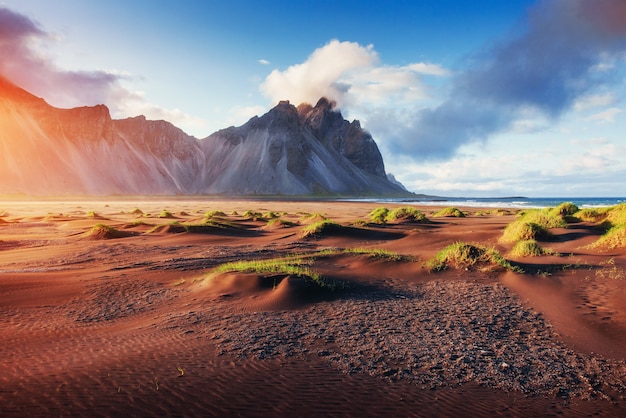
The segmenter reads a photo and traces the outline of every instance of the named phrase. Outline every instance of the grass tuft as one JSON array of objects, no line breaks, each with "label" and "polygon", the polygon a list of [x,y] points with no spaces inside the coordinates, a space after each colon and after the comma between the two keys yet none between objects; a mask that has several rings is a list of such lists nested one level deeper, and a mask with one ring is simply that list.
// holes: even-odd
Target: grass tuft
[{"label": "grass tuft", "polygon": [[411,257],[404,256],[389,250],[381,249],[357,248],[352,248],[348,249],[344,249],[342,252],[348,254],[365,255],[371,258],[379,260],[396,262],[403,261],[407,261],[411,260]]},{"label": "grass tuft", "polygon": [[307,278],[320,287],[329,290],[335,290],[336,284],[327,282],[322,276],[310,269],[310,265],[313,259],[302,257],[294,256],[290,257],[261,260],[239,261],[223,264],[214,269],[214,273],[240,272],[245,273],[252,273],[261,275],[272,274],[281,274]]},{"label": "grass tuft", "polygon": [[250,210],[246,210],[242,215],[243,218],[247,220],[257,221],[260,220],[264,220],[263,215],[261,212]]},{"label": "grass tuft", "polygon": [[369,214],[370,221],[373,223],[380,224],[385,224],[389,211],[390,210],[385,207],[380,207],[371,211]]},{"label": "grass tuft", "polygon": [[93,236],[100,236],[107,239],[120,238],[129,236],[128,232],[124,232],[117,229],[108,225],[98,223],[91,228],[89,234]]},{"label": "grass tuft", "polygon": [[500,242],[505,243],[514,243],[519,241],[538,240],[547,240],[552,236],[551,232],[543,226],[532,222],[526,222],[523,217],[507,225],[500,239]]},{"label": "grass tuft", "polygon": [[509,255],[513,257],[530,257],[548,255],[558,255],[550,249],[545,249],[540,246],[537,241],[530,239],[532,240],[526,240],[518,241],[514,246],[510,252]]},{"label": "grass tuft", "polygon": [[226,217],[226,215],[223,211],[217,210],[213,210],[205,213],[204,216],[207,219],[218,218],[222,217]]},{"label": "grass tuft", "polygon": [[618,225],[612,227],[604,234],[597,240],[588,247],[590,248],[606,248],[610,249],[626,247],[626,223]]},{"label": "grass tuft", "polygon": [[577,212],[573,215],[582,221],[587,222],[599,222],[606,218],[606,214],[596,209],[586,208],[581,210]]},{"label": "grass tuft", "polygon": [[426,216],[422,212],[415,208],[408,206],[404,206],[396,209],[388,213],[386,217],[387,222],[401,221],[408,222],[419,222],[426,223],[430,222]]},{"label": "grass tuft", "polygon": [[296,223],[278,218],[273,218],[275,219],[270,219],[265,226],[266,229],[274,229],[287,228],[292,227],[296,225]]},{"label": "grass tuft", "polygon": [[435,217],[465,217],[465,214],[457,208],[453,207],[449,207],[442,209],[431,216]]},{"label": "grass tuft", "polygon": [[580,210],[578,206],[570,202],[564,202],[549,211],[550,215],[559,216],[563,218],[574,215]]},{"label": "grass tuft", "polygon": [[174,218],[174,217],[172,213],[166,210],[164,210],[157,216],[160,218]]},{"label": "grass tuft", "polygon": [[429,271],[436,272],[445,270],[451,268],[469,270],[477,268],[481,271],[491,271],[497,268],[502,268],[513,271],[521,272],[521,269],[510,264],[498,251],[493,248],[486,247],[476,244],[472,244],[461,242],[456,242],[446,247],[426,263],[426,267]]},{"label": "grass tuft", "polygon": [[338,231],[342,229],[343,227],[335,222],[325,219],[327,220],[321,220],[311,224],[302,229],[301,234],[303,238],[317,237],[325,234]]},{"label": "grass tuft", "polygon": [[588,246],[591,248],[607,248],[609,249],[626,247],[626,204],[621,204],[611,207],[610,207],[605,210],[606,218],[603,223],[603,226],[607,228],[606,232],[595,242]]}]

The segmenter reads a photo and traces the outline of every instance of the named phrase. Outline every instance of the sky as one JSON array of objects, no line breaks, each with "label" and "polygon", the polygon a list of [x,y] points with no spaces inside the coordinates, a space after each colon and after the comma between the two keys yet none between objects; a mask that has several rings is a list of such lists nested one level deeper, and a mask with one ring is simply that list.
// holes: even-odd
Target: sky
[{"label": "sky", "polygon": [[281,100],[314,103],[322,96],[333,99],[346,119],[356,119],[372,134],[382,153],[387,170],[413,192],[440,196],[487,197],[626,197],[626,0],[404,0],[382,1],[177,0],[0,0],[0,74],[59,108],[105,103],[115,119],[143,114],[150,119],[165,119],[200,139],[224,127],[243,125],[250,117],[265,113]]}]

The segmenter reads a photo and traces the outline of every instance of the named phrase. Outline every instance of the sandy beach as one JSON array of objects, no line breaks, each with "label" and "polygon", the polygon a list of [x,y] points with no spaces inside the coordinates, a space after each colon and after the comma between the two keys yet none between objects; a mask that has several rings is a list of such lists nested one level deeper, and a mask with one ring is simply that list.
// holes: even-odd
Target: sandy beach
[{"label": "sandy beach", "polygon": [[[383,204],[355,202],[230,200],[110,200],[26,202],[0,200],[0,417],[37,416],[626,416],[626,248],[590,248],[603,232],[596,222],[571,220],[567,228],[553,228],[551,237],[539,243],[553,252],[539,257],[510,257],[511,245],[500,240],[505,227],[517,219],[517,210],[461,208],[465,217],[436,217],[437,207],[418,207],[429,220],[374,223],[369,214]],[[431,271],[426,264],[441,250],[457,241],[491,246],[518,270],[486,265]],[[302,263],[310,278],[291,272],[254,272],[222,267],[235,261],[286,260]],[[319,220],[332,221],[332,227],[307,236],[305,229]],[[388,204],[389,211],[402,205]]]}]

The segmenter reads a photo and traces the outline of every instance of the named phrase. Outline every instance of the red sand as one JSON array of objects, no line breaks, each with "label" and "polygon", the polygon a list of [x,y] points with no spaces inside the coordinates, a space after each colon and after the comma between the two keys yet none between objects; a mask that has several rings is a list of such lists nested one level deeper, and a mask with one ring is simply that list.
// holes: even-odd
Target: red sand
[{"label": "red sand", "polygon": [[[360,226],[314,239],[302,239],[303,213],[320,213],[345,226],[364,219],[377,204],[326,202],[243,201],[93,202],[0,202],[0,259],[0,416],[391,416],[626,416],[626,288],[624,284],[626,249],[603,251],[583,248],[601,233],[584,222],[556,231],[556,241],[544,244],[566,256],[538,257],[515,260],[550,274],[466,271],[429,273],[421,264],[451,242],[464,241],[494,246],[505,255],[510,248],[497,242],[513,215],[472,215],[465,218],[433,218],[434,223]],[[413,261],[387,261],[347,254],[318,258],[311,267],[330,280],[351,285],[348,290],[329,293],[310,292],[299,279],[230,273],[212,280],[207,277],[215,265],[229,261],[271,258],[326,249],[361,247],[386,249],[412,257]],[[560,373],[541,363],[542,347],[531,346],[540,341],[579,375],[572,387],[540,388],[537,376]],[[518,326],[492,323],[465,326],[459,314],[465,295],[489,318],[532,318],[504,338],[479,333],[502,332]],[[222,210],[232,227],[181,233],[172,221],[199,223],[209,210]],[[283,228],[264,228],[266,221],[242,219],[248,209],[261,212],[276,211],[296,226]],[[450,345],[472,345],[486,356],[453,371],[467,348]],[[99,222],[128,233],[114,240],[90,228]],[[613,373],[591,376],[596,363]],[[164,210],[170,211],[176,219],[157,217]],[[147,215],[140,217],[129,212],[138,207]],[[524,372],[536,381],[521,382]],[[414,363],[405,363],[407,355],[416,355]],[[152,232],[153,225],[168,225]],[[428,215],[435,210],[421,208]]]}]

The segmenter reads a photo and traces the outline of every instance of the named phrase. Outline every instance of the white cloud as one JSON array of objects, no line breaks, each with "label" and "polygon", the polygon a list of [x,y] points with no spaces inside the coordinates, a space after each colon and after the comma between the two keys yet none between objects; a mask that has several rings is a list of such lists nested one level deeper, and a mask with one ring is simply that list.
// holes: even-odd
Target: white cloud
[{"label": "white cloud", "polygon": [[611,105],[615,103],[616,99],[612,93],[606,93],[604,94],[592,94],[583,96],[577,99],[574,104],[574,110],[581,111],[601,107],[606,107]]},{"label": "white cloud", "polygon": [[592,115],[587,118],[587,120],[596,121],[600,123],[615,123],[615,117],[623,111],[622,109],[613,107],[601,112]]},{"label": "white cloud", "polygon": [[271,62],[265,59],[259,59],[258,62],[259,63],[263,65],[269,65],[270,63]]},{"label": "white cloud", "polygon": [[384,105],[390,103],[395,105],[412,104],[430,97],[428,89],[423,80],[423,76],[444,76],[450,74],[447,70],[437,64],[423,63],[413,63],[403,66],[382,65],[373,45],[362,46],[357,43],[334,40],[313,52],[305,62],[291,66],[283,71],[275,70],[269,75],[261,86],[261,92],[274,102],[281,100],[289,100],[297,104],[305,102],[315,104],[321,96],[336,101],[340,108],[353,112],[359,108]]}]

